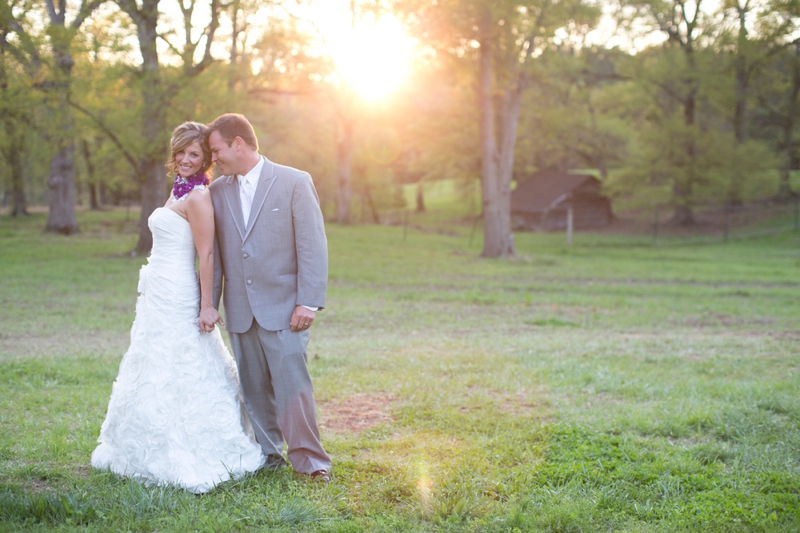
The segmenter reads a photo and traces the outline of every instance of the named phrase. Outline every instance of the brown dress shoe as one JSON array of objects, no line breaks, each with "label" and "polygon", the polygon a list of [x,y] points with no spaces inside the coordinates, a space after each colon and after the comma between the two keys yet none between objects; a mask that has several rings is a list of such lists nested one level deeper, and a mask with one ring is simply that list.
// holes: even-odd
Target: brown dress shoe
[{"label": "brown dress shoe", "polygon": [[312,472],[310,475],[312,479],[322,482],[327,483],[331,483],[331,477],[330,472],[324,469],[323,469]]}]

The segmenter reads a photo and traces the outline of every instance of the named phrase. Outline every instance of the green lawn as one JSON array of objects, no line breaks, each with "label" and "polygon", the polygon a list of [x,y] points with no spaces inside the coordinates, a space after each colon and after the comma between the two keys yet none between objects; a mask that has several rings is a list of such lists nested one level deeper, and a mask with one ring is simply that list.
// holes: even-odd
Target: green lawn
[{"label": "green lawn", "polygon": [[640,238],[579,233],[567,248],[562,234],[516,234],[519,257],[508,261],[479,259],[480,230],[470,245],[470,226],[430,226],[437,213],[412,216],[410,227],[328,226],[331,269],[328,306],[313,327],[310,355],[325,443],[334,458],[334,482],[327,486],[298,479],[290,472],[256,474],[199,497],[168,488],[148,489],[87,467],[133,318],[138,269],[145,261],[125,254],[136,242],[135,218],[122,212],[78,213],[83,233],[69,238],[41,233],[45,215],[0,222],[0,531],[236,531],[319,532],[402,531],[571,532],[620,531],[800,531],[800,234],[790,234],[711,245],[652,247]]}]

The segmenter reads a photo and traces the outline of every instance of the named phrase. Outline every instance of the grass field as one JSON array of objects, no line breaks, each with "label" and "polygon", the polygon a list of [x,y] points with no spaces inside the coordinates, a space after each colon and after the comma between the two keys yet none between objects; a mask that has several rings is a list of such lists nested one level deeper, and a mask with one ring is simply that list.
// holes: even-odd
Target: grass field
[{"label": "grass field", "polygon": [[134,217],[121,212],[80,212],[81,234],[67,238],[41,233],[45,215],[0,221],[0,531],[261,531],[294,532],[427,531],[545,532],[800,531],[800,234],[788,234],[717,245],[654,247],[625,236],[577,234],[572,247],[563,246],[563,235],[516,234],[519,257],[508,261],[478,259],[480,234],[469,244],[470,227],[451,226],[443,235],[421,218],[412,227],[328,226],[331,269],[328,306],[313,327],[310,355],[324,442],[334,459],[334,482],[328,486],[297,479],[290,471],[256,474],[199,497],[170,488],[146,488],[87,467],[133,318],[137,272],[144,259],[126,256],[136,240]]}]

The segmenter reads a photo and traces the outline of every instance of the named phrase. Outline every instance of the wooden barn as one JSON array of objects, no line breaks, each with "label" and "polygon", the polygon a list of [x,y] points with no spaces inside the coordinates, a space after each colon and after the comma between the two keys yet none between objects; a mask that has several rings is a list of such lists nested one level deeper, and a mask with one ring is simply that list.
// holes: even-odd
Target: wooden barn
[{"label": "wooden barn", "polygon": [[514,228],[531,231],[555,231],[567,229],[570,208],[572,212],[572,227],[576,229],[588,229],[606,226],[612,222],[613,218],[610,201],[601,192],[601,182],[591,175],[539,172],[532,175],[522,177],[517,180],[518,184],[511,197],[511,208],[512,224]]}]

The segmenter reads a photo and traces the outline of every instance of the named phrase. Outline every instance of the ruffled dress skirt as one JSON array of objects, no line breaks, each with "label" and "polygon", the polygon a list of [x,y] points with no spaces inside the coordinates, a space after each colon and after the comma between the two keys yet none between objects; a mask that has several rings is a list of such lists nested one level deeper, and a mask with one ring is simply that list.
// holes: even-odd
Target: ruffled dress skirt
[{"label": "ruffled dress skirt", "polygon": [[198,493],[207,492],[223,481],[240,477],[263,466],[265,459],[256,441],[242,404],[236,365],[223,342],[218,327],[211,333],[199,332],[197,316],[199,311],[199,288],[195,265],[195,248],[188,222],[169,208],[158,208],[148,221],[154,236],[154,247],[148,262],[140,271],[139,292],[130,345],[121,362],[118,375],[114,382],[106,416],[91,461],[93,467],[110,470],[118,475],[137,479],[148,485],[170,485]]}]

